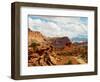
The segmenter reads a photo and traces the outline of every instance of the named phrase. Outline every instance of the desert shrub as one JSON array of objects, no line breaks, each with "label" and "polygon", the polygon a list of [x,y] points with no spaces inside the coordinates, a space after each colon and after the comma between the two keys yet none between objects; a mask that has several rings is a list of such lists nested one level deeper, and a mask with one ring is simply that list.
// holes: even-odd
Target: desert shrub
[{"label": "desert shrub", "polygon": [[35,41],[32,41],[31,45],[28,47],[32,47],[34,49],[32,50],[37,50],[37,46],[40,46],[40,44]]},{"label": "desert shrub", "polygon": [[70,59],[68,62],[63,65],[68,65],[72,64],[72,61]]},{"label": "desert shrub", "polygon": [[68,64],[72,64],[72,61],[70,60],[66,63]]}]

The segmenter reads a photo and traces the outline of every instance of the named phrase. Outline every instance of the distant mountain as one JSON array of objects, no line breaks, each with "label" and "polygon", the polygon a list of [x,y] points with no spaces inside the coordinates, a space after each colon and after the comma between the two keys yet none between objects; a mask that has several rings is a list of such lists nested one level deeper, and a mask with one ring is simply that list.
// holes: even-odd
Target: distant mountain
[{"label": "distant mountain", "polygon": [[84,42],[86,41],[82,42],[74,42],[75,45],[86,46],[88,45],[88,42]]},{"label": "distant mountain", "polygon": [[71,40],[67,37],[57,37],[52,39],[52,43],[55,48],[64,48],[64,46],[66,46],[70,44],[71,44]]},{"label": "distant mountain", "polygon": [[87,42],[87,38],[79,37],[75,37],[71,39],[73,43],[74,42]]}]

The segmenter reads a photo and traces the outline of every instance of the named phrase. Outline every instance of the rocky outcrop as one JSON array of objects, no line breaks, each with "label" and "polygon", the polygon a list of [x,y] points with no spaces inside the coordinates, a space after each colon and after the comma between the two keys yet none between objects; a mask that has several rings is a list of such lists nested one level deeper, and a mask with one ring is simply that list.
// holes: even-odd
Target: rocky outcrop
[{"label": "rocky outcrop", "polygon": [[52,44],[53,44],[55,48],[60,48],[60,49],[65,47],[66,46],[70,45],[71,43],[70,39],[67,37],[60,37],[52,39]]},{"label": "rocky outcrop", "polygon": [[[82,59],[86,60],[87,63],[87,54],[86,47],[82,46],[80,46],[81,44],[80,44],[78,45],[74,43],[74,45],[71,41],[67,36],[65,37],[54,37],[54,38],[43,36],[45,35],[41,35],[43,34],[37,31],[33,31],[29,29],[28,30],[28,66],[44,66],[59,65],[77,64],[80,64],[80,62],[78,62],[76,56],[79,58],[80,53],[82,58]],[[82,44],[82,45],[86,45],[84,44]]]},{"label": "rocky outcrop", "polygon": [[45,38],[40,32],[36,31],[31,31],[29,28],[28,31],[28,45],[29,45],[34,41],[41,43],[39,42],[45,42]]}]

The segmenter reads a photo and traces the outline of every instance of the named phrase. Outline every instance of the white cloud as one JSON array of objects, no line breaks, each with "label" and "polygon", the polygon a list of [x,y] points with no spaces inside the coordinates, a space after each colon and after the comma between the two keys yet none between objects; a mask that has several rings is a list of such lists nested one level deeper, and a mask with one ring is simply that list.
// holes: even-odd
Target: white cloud
[{"label": "white cloud", "polygon": [[58,37],[67,36],[71,38],[79,36],[80,34],[87,35],[87,25],[82,24],[80,20],[80,17],[54,17],[56,18],[52,17],[44,17],[40,16],[40,17],[45,19],[49,21],[45,22],[39,19],[40,18],[36,19],[29,18],[29,27],[30,29],[35,31],[39,31],[46,36],[51,37],[55,37],[60,36]]}]

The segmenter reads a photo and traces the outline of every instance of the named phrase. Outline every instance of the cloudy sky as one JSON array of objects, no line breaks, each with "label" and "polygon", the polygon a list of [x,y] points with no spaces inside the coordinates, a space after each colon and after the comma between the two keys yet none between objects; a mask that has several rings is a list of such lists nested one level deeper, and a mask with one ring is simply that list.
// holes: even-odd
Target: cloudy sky
[{"label": "cloudy sky", "polygon": [[87,38],[88,24],[88,18],[86,17],[70,17],[68,16],[64,17],[48,16],[38,16],[30,15],[28,16],[29,28],[34,31],[39,31],[44,35],[48,37],[62,37],[67,36],[72,39],[73,38],[77,38],[75,37],[80,38]]}]

